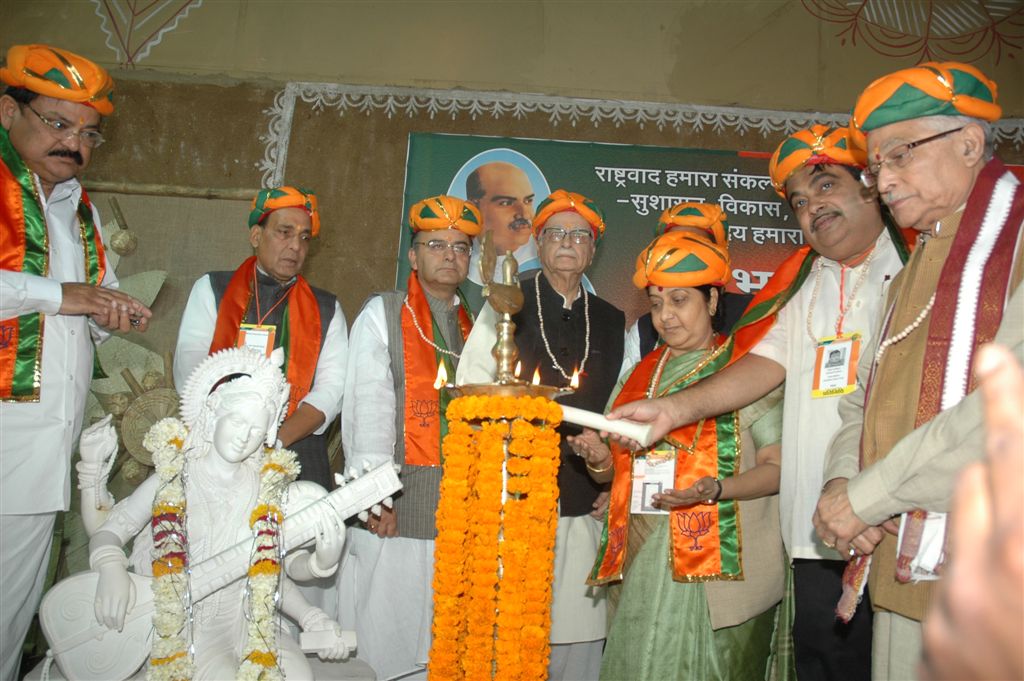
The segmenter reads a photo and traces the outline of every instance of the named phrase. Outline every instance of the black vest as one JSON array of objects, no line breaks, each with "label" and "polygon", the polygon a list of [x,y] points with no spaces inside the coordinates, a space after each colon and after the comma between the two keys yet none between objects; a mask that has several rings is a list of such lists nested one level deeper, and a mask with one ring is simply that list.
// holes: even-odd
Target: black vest
[{"label": "black vest", "polygon": [[[539,282],[545,332],[552,354],[568,376],[581,364],[584,355],[586,332],[583,295],[578,296],[570,309],[565,309],[562,296],[553,289],[542,274],[531,272],[526,274],[521,282],[524,298],[523,310],[511,317],[516,325],[515,337],[522,366],[521,375],[528,379],[533,376],[535,367],[539,367],[541,382],[546,385],[562,386],[569,383],[553,365],[542,339],[538,317],[536,289]],[[589,294],[590,350],[584,370],[580,377],[580,388],[572,395],[558,399],[560,403],[603,414],[608,400],[617,380],[623,358],[625,318],[623,312],[595,295]],[[565,441],[565,436],[581,433],[577,426],[564,424],[558,429],[562,437],[560,466],[558,476],[561,516],[581,516],[592,512],[592,506],[603,486],[593,481],[586,469],[584,460],[575,454]]]}]

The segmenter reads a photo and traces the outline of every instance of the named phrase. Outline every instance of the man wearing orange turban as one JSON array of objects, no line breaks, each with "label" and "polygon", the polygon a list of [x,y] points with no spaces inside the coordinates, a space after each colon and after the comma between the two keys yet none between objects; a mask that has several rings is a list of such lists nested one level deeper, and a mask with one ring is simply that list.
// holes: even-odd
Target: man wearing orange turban
[{"label": "man wearing orange turban", "polygon": [[[851,561],[841,611],[847,611],[867,581],[875,612],[873,675],[878,678],[913,677],[921,646],[921,627],[944,556],[945,517],[957,472],[984,451],[982,420],[972,365],[977,348],[995,338],[1022,356],[1024,295],[1019,284],[1024,273],[1024,187],[992,152],[992,123],[1001,116],[996,85],[973,66],[954,62],[930,62],[886,75],[870,84],[858,98],[850,123],[854,139],[867,153],[866,181],[874,185],[899,225],[916,230],[925,240],[889,287],[885,322],[863,355],[857,390],[842,399],[843,423],[828,452],[823,489],[814,520],[818,536],[842,552],[867,540],[871,555]],[[900,538],[878,529],[896,516],[900,521]]]},{"label": "man wearing orange turban", "polygon": [[277,434],[282,446],[296,451],[302,469],[298,479],[312,481],[330,490],[333,486],[328,457],[326,431],[341,411],[348,347],[346,319],[334,294],[310,285],[301,273],[311,241],[320,233],[320,217],[317,198],[312,191],[300,187],[284,186],[260,190],[253,201],[248,218],[249,241],[255,253],[235,271],[210,272],[198,279],[191,290],[179,328],[174,361],[174,383],[182,387],[190,374],[210,353],[244,344],[267,353],[278,347],[285,348],[285,373],[292,388],[287,413]]},{"label": "man wearing orange turban", "polygon": [[482,231],[482,215],[472,203],[443,194],[425,199],[413,205],[408,216],[413,239],[408,254],[412,270],[405,289],[372,294],[353,323],[342,427],[346,464],[356,470],[389,462],[400,465],[403,489],[392,507],[370,515],[364,527],[353,528],[349,534],[350,550],[342,564],[339,586],[339,605],[347,622],[354,618],[359,644],[358,656],[373,667],[379,678],[421,678],[429,651],[433,606],[432,573],[436,530],[435,521],[441,481],[441,442],[447,431],[446,410],[450,394],[434,386],[441,366],[449,378],[454,378],[465,340],[474,324],[460,289],[468,274],[472,239]]},{"label": "man wearing orange turban", "polygon": [[0,680],[13,679],[17,673],[22,643],[41,595],[56,511],[68,509],[70,457],[82,423],[84,405],[94,366],[94,340],[105,340],[108,330],[145,331],[151,312],[144,304],[117,290],[117,279],[106,261],[98,216],[77,179],[104,138],[100,130],[103,116],[112,113],[112,81],[104,69],[77,54],[45,45],[11,46],[0,76],[6,87],[0,99],[0,392],[0,549]]},{"label": "man wearing orange turban", "polygon": [[[537,206],[532,228],[538,244],[541,268],[519,276],[525,305],[512,317],[524,377],[538,372],[541,382],[548,385],[569,385],[574,369],[579,372],[580,388],[562,402],[591,411],[602,411],[622,368],[625,318],[620,310],[587,290],[583,274],[590,265],[606,226],[602,211],[588,197],[559,188]],[[563,424],[559,429],[562,434],[561,462],[558,475],[560,516],[556,535],[549,678],[555,681],[562,679],[597,679],[605,630],[606,607],[603,590],[593,591],[584,585],[599,542],[600,524],[591,514],[600,515],[607,496],[602,486],[590,479],[584,464],[564,439],[566,435],[578,433],[579,429]],[[497,315],[489,303],[484,305],[459,367],[457,384],[493,382],[497,369],[491,350],[494,344]]]},{"label": "man wearing orange turban", "polygon": [[[734,328],[729,367],[671,398],[682,423],[713,416],[755,401],[785,380],[786,393],[779,501],[782,535],[793,566],[795,620],[792,625],[797,676],[827,679],[870,679],[871,614],[865,602],[849,626],[834,626],[834,605],[840,593],[845,557],[815,538],[811,517],[819,494],[826,447],[840,425],[838,406],[841,394],[853,388],[849,372],[853,347],[860,348],[874,336],[886,283],[899,272],[908,253],[904,237],[893,225],[884,223],[877,197],[859,183],[862,156],[851,150],[845,130],[817,125],[784,138],[771,158],[769,172],[776,190],[787,200],[807,243],[776,269],[775,275],[755,297]],[[849,347],[843,384],[826,389],[815,377],[816,368],[824,370],[829,348]]]}]

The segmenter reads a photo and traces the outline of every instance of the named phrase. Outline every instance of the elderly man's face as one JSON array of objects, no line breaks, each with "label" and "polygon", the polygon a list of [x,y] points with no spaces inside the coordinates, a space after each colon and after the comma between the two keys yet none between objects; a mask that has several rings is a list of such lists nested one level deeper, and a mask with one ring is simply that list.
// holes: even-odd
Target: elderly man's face
[{"label": "elderly man's face", "polygon": [[832,260],[844,261],[866,251],[877,238],[883,227],[877,197],[844,168],[834,165],[817,165],[799,168],[786,182],[787,197],[807,243],[817,252]]},{"label": "elderly man's face", "polygon": [[[21,104],[4,94],[0,99],[0,123],[9,132],[11,143],[31,171],[37,174],[46,189],[77,176],[86,168],[91,158],[92,149],[84,145],[77,134],[69,134],[87,130],[99,131],[102,116],[96,110],[83,104],[38,95],[30,104]],[[64,127],[65,131],[61,132],[43,122],[42,117]]]},{"label": "elderly man's face", "polygon": [[[596,248],[591,226],[584,217],[573,211],[564,211],[553,215],[547,220],[538,238],[539,250],[539,258],[544,272],[582,275],[592,262]],[[581,239],[581,243],[575,243],[572,232],[586,233],[586,237]],[[565,234],[561,241],[556,241],[551,234],[561,232],[563,229]]]},{"label": "elderly man's face", "polygon": [[500,253],[512,252],[529,241],[534,213],[534,191],[526,174],[516,166],[506,163],[491,163],[480,167],[478,173],[480,184],[484,192],[483,197],[473,203],[481,210],[483,221],[483,228],[492,232],[495,248]]},{"label": "elderly man's face", "polygon": [[312,221],[310,215],[303,209],[296,207],[289,207],[273,211],[266,219],[263,226],[254,226],[250,232],[250,243],[255,250],[259,265],[268,275],[281,283],[286,283],[301,272],[312,237]]},{"label": "elderly man's face", "polygon": [[939,118],[921,118],[891,124],[870,132],[867,137],[869,163],[883,162],[878,172],[878,189],[880,197],[890,209],[898,225],[924,231],[931,230],[935,223],[951,214],[964,204],[984,163],[984,133],[978,125],[968,125],[959,131],[914,147],[902,167],[892,155],[899,147],[925,139],[945,130],[959,127],[960,123]]}]

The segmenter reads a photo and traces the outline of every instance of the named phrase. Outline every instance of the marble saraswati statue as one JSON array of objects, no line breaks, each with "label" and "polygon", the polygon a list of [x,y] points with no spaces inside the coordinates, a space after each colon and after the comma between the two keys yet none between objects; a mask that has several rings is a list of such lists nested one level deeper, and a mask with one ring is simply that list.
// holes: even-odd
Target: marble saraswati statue
[{"label": "marble saraswati statue", "polygon": [[[107,419],[82,432],[79,474],[85,525],[90,534],[90,572],[63,581],[46,597],[41,618],[59,667],[71,679],[128,678],[148,656],[147,679],[313,679],[312,673],[299,644],[286,633],[281,613],[298,624],[321,659],[345,659],[355,640],[320,609],[308,603],[292,582],[333,575],[344,544],[344,519],[388,496],[401,487],[392,469],[379,469],[329,494],[315,483],[293,481],[299,469],[292,452],[273,446],[290,390],[280,370],[280,352],[268,358],[245,347],[212,354],[192,373],[182,393],[181,420],[167,418],[153,426],[146,439],[157,472],[115,506],[106,489],[107,463],[116,452],[116,437]],[[66,605],[92,585],[90,622],[70,624],[78,608]],[[130,559],[121,547],[134,538]]]}]

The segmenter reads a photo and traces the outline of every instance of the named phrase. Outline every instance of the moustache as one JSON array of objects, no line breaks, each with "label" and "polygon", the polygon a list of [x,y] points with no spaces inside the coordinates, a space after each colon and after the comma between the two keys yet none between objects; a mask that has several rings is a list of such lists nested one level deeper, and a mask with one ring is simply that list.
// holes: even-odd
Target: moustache
[{"label": "moustache", "polygon": [[84,159],[78,151],[67,149],[57,149],[49,152],[48,156],[67,158],[74,160],[78,166],[84,165]]},{"label": "moustache", "polygon": [[518,218],[509,223],[509,229],[513,231],[518,231],[524,229],[528,229],[532,227],[532,222],[523,218]]}]

